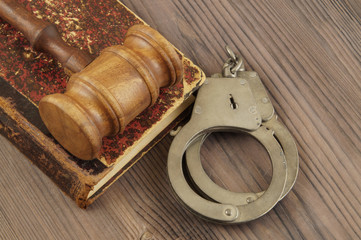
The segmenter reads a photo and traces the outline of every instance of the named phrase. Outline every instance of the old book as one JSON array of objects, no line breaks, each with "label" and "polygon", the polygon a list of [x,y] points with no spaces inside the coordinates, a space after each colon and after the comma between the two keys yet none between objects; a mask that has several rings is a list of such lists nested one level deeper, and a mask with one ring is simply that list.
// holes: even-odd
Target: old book
[{"label": "old book", "polygon": [[[58,92],[64,92],[68,77],[58,62],[54,60],[51,56],[34,51],[22,34],[8,24],[0,20],[0,132],[11,141],[37,166],[57,184],[60,189],[74,200],[78,206],[84,208],[90,204],[97,198],[118,178],[169,132],[183,117],[183,113],[193,101],[192,93],[201,85],[205,77],[201,70],[188,59],[184,57],[184,78],[182,82],[170,89],[162,89],[156,104],[146,110],[128,125],[123,134],[103,139],[103,144],[101,158],[90,161],[82,161],[72,156],[57,143],[47,130],[41,120],[38,111],[38,104],[41,98],[46,95]],[[140,18],[118,1],[114,0],[104,0],[97,2],[69,1],[34,1],[26,0],[21,3],[38,17],[57,24],[63,38],[71,45],[86,50],[96,56],[106,47],[113,45],[121,44],[129,27],[135,24],[145,24]]]}]

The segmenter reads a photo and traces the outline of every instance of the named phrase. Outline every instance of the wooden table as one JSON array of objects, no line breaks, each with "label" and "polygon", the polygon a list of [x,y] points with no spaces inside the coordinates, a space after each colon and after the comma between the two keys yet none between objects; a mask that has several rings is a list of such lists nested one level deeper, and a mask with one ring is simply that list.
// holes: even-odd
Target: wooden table
[{"label": "wooden table", "polygon": [[[126,5],[152,26],[156,28],[209,75],[219,71],[226,58],[224,47],[227,43],[245,58],[246,69],[258,72],[269,93],[280,119],[289,129],[297,142],[300,158],[300,169],[298,179],[293,189],[271,212],[257,220],[244,224],[227,226],[210,223],[196,217],[185,210],[174,198],[166,174],[166,158],[172,138],[168,136],[123,176],[98,200],[88,210],[81,210],[4,138],[0,137],[0,239],[249,239],[361,239],[361,124],[361,0],[320,1],[316,0],[296,1],[255,1],[233,0],[210,1],[202,0],[156,0],[152,1],[124,0]],[[249,137],[236,134],[217,133],[210,136],[202,149],[203,164],[211,178],[219,184],[233,191],[256,191],[265,190],[270,182],[272,170],[266,151],[254,140]]]}]

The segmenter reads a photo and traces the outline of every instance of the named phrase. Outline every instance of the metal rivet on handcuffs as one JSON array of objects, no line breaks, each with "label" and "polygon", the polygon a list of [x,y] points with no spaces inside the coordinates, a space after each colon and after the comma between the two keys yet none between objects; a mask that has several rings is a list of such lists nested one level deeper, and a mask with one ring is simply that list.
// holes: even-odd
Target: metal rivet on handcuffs
[{"label": "metal rivet on handcuffs", "polygon": [[[168,174],[171,185],[181,203],[195,214],[206,219],[222,223],[237,223],[246,222],[262,216],[272,209],[290,190],[294,185],[298,172],[299,164],[297,148],[293,138],[285,126],[278,121],[266,91],[259,77],[256,72],[245,71],[243,61],[236,56],[227,46],[226,48],[229,58],[224,65],[222,74],[216,74],[206,79],[204,84],[199,90],[190,121],[178,132],[171,145],[168,158]],[[200,158],[200,149],[203,142],[210,133],[219,131],[238,132],[247,133],[254,137],[266,148],[272,162],[273,173],[271,182],[267,190],[257,193],[240,193],[232,192],[222,188],[213,182],[204,171]],[[192,180],[188,181],[183,172],[187,170],[187,176]],[[191,188],[190,181],[196,188]],[[184,153],[186,153],[185,162],[183,160]],[[195,192],[197,188],[200,192]]]}]

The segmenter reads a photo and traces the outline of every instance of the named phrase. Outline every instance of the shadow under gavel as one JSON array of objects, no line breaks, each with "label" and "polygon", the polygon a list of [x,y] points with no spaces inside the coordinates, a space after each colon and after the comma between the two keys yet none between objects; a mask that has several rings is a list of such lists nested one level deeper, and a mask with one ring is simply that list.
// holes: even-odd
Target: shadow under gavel
[{"label": "shadow under gavel", "polygon": [[99,155],[103,136],[111,136],[123,131],[126,125],[144,110],[155,102],[159,94],[159,88],[174,85],[182,79],[183,73],[182,56],[178,54],[174,48],[160,33],[146,25],[135,25],[128,30],[122,46],[114,46],[104,49],[96,59],[92,61],[92,57],[85,53],[69,46],[62,40],[54,24],[39,20],[28,12],[14,0],[0,0],[0,17],[21,31],[35,49],[48,52],[60,61],[64,67],[75,73],[70,77],[65,94],[58,93],[44,97],[39,104],[40,115],[47,128],[59,143],[73,155],[84,160],[90,160],[95,158]]}]

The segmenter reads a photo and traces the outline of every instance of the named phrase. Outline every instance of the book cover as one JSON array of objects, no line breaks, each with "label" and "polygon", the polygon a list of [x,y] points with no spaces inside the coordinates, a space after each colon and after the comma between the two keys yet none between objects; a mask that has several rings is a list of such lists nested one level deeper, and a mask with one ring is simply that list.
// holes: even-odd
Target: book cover
[{"label": "book cover", "polygon": [[[65,91],[68,78],[60,64],[49,55],[34,51],[21,33],[5,22],[0,19],[0,132],[16,145],[25,155],[57,184],[63,192],[70,196],[81,207],[85,208],[104,192],[115,180],[138,160],[179,122],[183,115],[181,114],[192,102],[192,93],[201,85],[205,77],[201,70],[188,59],[184,57],[184,80],[173,88],[161,89],[159,98],[153,106],[147,109],[127,126],[124,132],[113,137],[104,137],[101,156],[91,161],[82,161],[72,156],[57,143],[47,130],[41,120],[38,111],[38,104],[41,98],[47,95]],[[62,1],[38,1],[22,0],[18,1],[37,17],[56,24],[64,40],[69,44],[97,56],[101,50],[109,46],[122,44],[123,40],[128,28],[135,24],[146,24],[121,3],[115,0],[89,1],[72,0]]]}]

